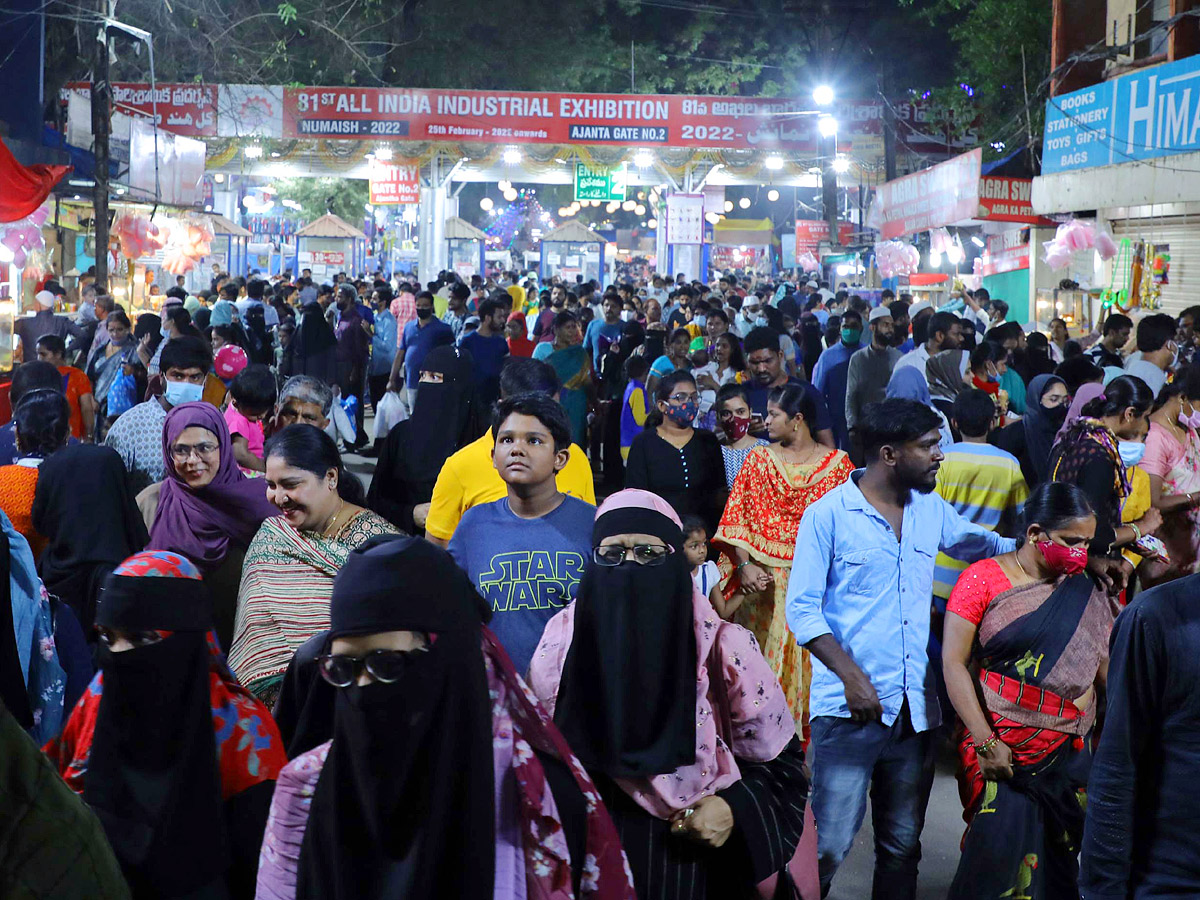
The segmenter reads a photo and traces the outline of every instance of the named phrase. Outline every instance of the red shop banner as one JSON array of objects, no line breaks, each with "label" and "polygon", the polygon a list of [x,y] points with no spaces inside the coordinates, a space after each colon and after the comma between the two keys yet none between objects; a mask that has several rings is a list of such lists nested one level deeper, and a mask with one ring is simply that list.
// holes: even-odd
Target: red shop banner
[{"label": "red shop banner", "polygon": [[[307,138],[428,140],[512,144],[615,144],[689,148],[696,147],[814,151],[818,145],[817,120],[810,101],[798,99],[677,95],[592,94],[392,88],[291,87],[284,89],[282,135],[286,138]],[[835,113],[848,133],[873,133],[882,129],[882,108],[870,101],[842,106]],[[906,107],[902,126],[908,147],[926,147],[933,138],[924,132],[922,110]]]},{"label": "red shop banner", "polygon": [[[181,135],[197,137],[217,136],[217,86],[212,84],[160,83],[152,90],[150,84],[115,82],[112,84],[114,108],[118,111],[148,119],[154,116],[156,99],[159,127]],[[90,82],[71,82],[65,88],[90,98]]]},{"label": "red shop banner", "polygon": [[1038,215],[1034,212],[1031,202],[1032,179],[1001,176],[982,176],[980,180],[979,199],[980,209],[977,218],[993,221],[1000,221],[1049,226],[1055,225],[1054,221]]},{"label": "red shop banner", "polygon": [[1029,268],[1030,264],[1029,230],[1018,228],[988,237],[986,249],[983,258],[983,275],[990,276]]},{"label": "red shop banner", "polygon": [[369,169],[369,178],[370,204],[377,205],[414,204],[419,203],[419,167],[415,164],[403,164],[395,165],[372,159]]},{"label": "red shop banner", "polygon": [[[796,253],[801,254],[806,250],[816,252],[821,241],[829,241],[829,230],[828,223],[823,220],[796,220]],[[853,223],[838,222],[838,244],[844,246],[850,243],[853,235],[854,227]]]},{"label": "red shop banner", "polygon": [[878,213],[872,208],[871,223],[879,227],[882,238],[886,240],[975,218],[978,213],[980,190],[980,169],[982,162],[982,149],[977,149],[947,161],[884,184],[878,190],[875,203],[879,205]]}]

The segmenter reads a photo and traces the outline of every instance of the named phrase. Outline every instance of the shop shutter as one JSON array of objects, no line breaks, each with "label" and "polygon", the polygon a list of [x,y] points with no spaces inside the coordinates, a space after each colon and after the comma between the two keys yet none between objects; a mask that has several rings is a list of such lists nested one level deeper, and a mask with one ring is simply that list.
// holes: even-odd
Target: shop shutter
[{"label": "shop shutter", "polygon": [[1119,240],[1126,236],[1133,241],[1144,240],[1158,245],[1169,244],[1170,263],[1169,282],[1161,287],[1161,305],[1162,311],[1176,316],[1184,307],[1200,303],[1200,217],[1176,217],[1174,218],[1117,220],[1112,222],[1113,235]]}]

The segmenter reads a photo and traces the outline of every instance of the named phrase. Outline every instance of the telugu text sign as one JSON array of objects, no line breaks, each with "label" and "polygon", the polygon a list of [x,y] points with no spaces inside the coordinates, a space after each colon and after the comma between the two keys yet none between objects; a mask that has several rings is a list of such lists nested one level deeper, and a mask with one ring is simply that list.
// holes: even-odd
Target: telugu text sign
[{"label": "telugu text sign", "polygon": [[1043,175],[1161,157],[1200,150],[1200,57],[1191,56],[1148,68],[1081,90],[1048,99],[1043,142]]},{"label": "telugu text sign", "polygon": [[[145,118],[152,118],[157,104],[158,126],[178,134],[196,137],[217,136],[217,86],[209,84],[159,83],[153,90],[149,84],[114,82],[112,86],[114,108]],[[90,98],[90,82],[72,82],[65,89]]]},{"label": "telugu text sign", "polygon": [[369,195],[371,204],[380,205],[414,204],[419,202],[419,166],[404,164],[395,165],[373,159],[369,168]]},{"label": "telugu text sign", "polygon": [[934,166],[883,184],[878,190],[876,202],[880,204],[879,228],[882,238],[886,240],[974,218],[978,214],[980,173],[982,150],[977,149]]},{"label": "telugu text sign", "polygon": [[574,199],[578,201],[624,201],[626,197],[626,185],[625,172],[621,170],[604,170],[594,169],[581,162],[575,162]]}]

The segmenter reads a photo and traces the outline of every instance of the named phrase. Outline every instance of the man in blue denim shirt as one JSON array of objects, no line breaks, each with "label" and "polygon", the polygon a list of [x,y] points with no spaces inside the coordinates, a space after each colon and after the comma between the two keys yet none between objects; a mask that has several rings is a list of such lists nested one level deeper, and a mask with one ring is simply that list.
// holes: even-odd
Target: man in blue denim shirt
[{"label": "man in blue denim shirt", "polygon": [[802,516],[787,597],[787,619],[796,640],[813,654],[810,712],[814,752],[813,807],[818,826],[820,879],[825,895],[864,818],[868,788],[872,796],[876,851],[873,898],[915,898],[921,832],[933,776],[933,731],[942,720],[928,654],[934,562],[940,549],[969,562],[1014,550],[1015,543],[966,521],[933,491],[941,459],[939,419],[933,410],[914,401],[891,399],[867,406],[859,423],[867,466],[815,503]]}]

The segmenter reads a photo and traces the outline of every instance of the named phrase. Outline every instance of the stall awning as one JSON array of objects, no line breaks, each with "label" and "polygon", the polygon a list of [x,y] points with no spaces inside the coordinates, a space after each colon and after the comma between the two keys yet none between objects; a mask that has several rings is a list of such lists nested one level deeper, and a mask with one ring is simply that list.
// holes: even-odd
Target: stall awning
[{"label": "stall awning", "polygon": [[484,241],[488,240],[488,234],[460,217],[454,216],[447,219],[445,225],[445,239],[474,240]]},{"label": "stall awning", "polygon": [[210,213],[208,217],[212,226],[214,235],[224,235],[240,237],[253,237],[252,232],[220,214]]},{"label": "stall awning", "polygon": [[602,244],[606,242],[602,235],[590,229],[577,220],[569,220],[542,235],[542,242],[552,241],[576,243],[595,243]]},{"label": "stall awning", "polygon": [[726,246],[750,246],[761,247],[770,246],[774,238],[774,225],[768,217],[760,220],[724,219],[714,224],[714,244]]},{"label": "stall awning", "polygon": [[308,224],[297,232],[297,237],[342,238],[365,239],[364,233],[336,215],[329,213]]}]

